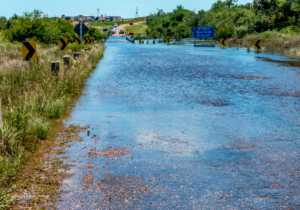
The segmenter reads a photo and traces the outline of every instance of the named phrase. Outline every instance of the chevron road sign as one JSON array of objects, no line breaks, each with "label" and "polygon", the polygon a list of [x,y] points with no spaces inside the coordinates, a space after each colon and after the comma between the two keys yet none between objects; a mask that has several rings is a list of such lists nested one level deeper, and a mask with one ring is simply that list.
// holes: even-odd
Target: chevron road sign
[{"label": "chevron road sign", "polygon": [[37,42],[31,41],[29,42],[22,42],[22,60],[25,61],[35,61],[37,60],[36,43]]},{"label": "chevron road sign", "polygon": [[257,50],[261,49],[262,45],[261,40],[255,40],[254,42],[254,46],[256,50]]},{"label": "chevron road sign", "polygon": [[172,40],[168,37],[166,39],[167,44],[168,43]]},{"label": "chevron road sign", "polygon": [[227,40],[225,39],[221,39],[221,45],[222,47],[227,46]]},{"label": "chevron road sign", "polygon": [[83,38],[84,45],[85,44],[91,44],[91,41],[93,41],[89,38]]},{"label": "chevron road sign", "polygon": [[68,39],[66,38],[62,38],[64,39],[59,39],[59,50],[67,51],[68,49]]},{"label": "chevron road sign", "polygon": [[79,38],[75,38],[75,42],[76,44],[80,44],[80,39]]}]

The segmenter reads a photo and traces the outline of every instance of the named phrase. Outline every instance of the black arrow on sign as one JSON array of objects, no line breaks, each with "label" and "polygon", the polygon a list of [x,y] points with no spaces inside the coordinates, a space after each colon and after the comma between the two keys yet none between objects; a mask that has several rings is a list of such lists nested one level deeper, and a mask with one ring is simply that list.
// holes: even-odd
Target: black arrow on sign
[{"label": "black arrow on sign", "polygon": [[24,45],[29,51],[24,60],[26,61],[30,61],[32,56],[33,56],[36,51],[35,50],[30,44],[29,42],[23,42]]},{"label": "black arrow on sign", "polygon": [[76,42],[80,43],[80,39],[76,38],[75,37],[75,42],[78,41]]},{"label": "black arrow on sign", "polygon": [[258,40],[255,44],[255,45],[258,49],[262,49],[261,48],[259,45],[259,44],[261,40]]},{"label": "black arrow on sign", "polygon": [[225,46],[226,46],[225,41],[227,39],[223,39],[221,43]]},{"label": "black arrow on sign", "polygon": [[60,39],[60,41],[63,45],[61,48],[61,50],[64,50],[67,45],[67,43],[63,40],[65,39]]}]

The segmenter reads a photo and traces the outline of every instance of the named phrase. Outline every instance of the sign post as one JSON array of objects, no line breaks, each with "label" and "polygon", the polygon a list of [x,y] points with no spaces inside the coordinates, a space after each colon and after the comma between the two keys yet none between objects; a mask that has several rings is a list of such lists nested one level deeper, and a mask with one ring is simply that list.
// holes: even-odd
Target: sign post
[{"label": "sign post", "polygon": [[82,32],[82,22],[80,22],[80,44],[82,44],[82,35],[83,37]]},{"label": "sign post", "polygon": [[80,44],[82,44],[82,38],[89,30],[89,28],[82,22],[80,22],[74,29],[74,30],[80,37]]},{"label": "sign post", "polygon": [[[193,30],[194,46],[202,46],[200,45],[196,45],[196,39],[205,38],[210,38],[213,42],[213,38],[215,38],[215,28],[213,27],[194,27]],[[214,45],[210,45],[210,47],[214,47]]]}]

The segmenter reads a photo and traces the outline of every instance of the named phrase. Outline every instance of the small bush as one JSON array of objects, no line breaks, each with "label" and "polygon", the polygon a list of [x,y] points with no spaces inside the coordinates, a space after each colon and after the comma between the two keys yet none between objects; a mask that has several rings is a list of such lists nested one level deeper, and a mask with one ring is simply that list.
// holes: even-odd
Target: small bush
[{"label": "small bush", "polygon": [[11,187],[11,188],[3,190],[0,191],[0,209],[9,209],[11,204],[12,204],[16,201],[18,200],[18,196],[16,195],[11,196],[10,193],[16,189],[16,186],[15,185]]},{"label": "small bush", "polygon": [[65,110],[65,105],[63,99],[57,99],[57,100],[53,102],[48,105],[48,116],[51,118],[57,119],[62,116],[62,115]]},{"label": "small bush", "polygon": [[235,27],[235,29],[234,30],[238,38],[242,38],[246,36],[248,33],[248,28],[245,26],[241,26],[239,27]]},{"label": "small bush", "polygon": [[31,121],[29,127],[30,132],[35,136],[42,140],[42,139],[46,139],[46,136],[47,138],[49,131],[48,132],[49,124],[48,122],[44,122],[41,118],[36,118],[32,120]]},{"label": "small bush", "polygon": [[270,37],[271,35],[271,31],[267,30],[269,31],[266,31],[264,32],[262,37],[264,38],[262,39],[266,39]]},{"label": "small bush", "polygon": [[85,48],[85,46],[81,44],[79,44],[73,43],[74,44],[70,43],[72,44],[69,44],[69,48],[74,52],[78,52],[83,49]]},{"label": "small bush", "polygon": [[291,34],[295,34],[299,33],[300,29],[298,27],[294,26],[289,26],[285,28],[284,28],[279,31],[281,33]]},{"label": "small bush", "polygon": [[232,37],[232,36],[234,32],[234,27],[232,26],[226,26],[222,28],[219,28],[216,32],[216,37],[217,39],[228,38]]},{"label": "small bush", "polygon": [[12,153],[10,154],[17,152],[20,145],[19,136],[20,138],[20,131],[16,131],[16,129],[12,127],[1,123],[0,126],[0,153]]}]

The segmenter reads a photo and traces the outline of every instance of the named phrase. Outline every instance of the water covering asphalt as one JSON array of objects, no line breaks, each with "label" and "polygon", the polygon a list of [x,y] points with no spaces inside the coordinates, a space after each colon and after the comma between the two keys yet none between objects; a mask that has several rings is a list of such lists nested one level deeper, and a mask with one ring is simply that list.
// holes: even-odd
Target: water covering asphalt
[{"label": "water covering asphalt", "polygon": [[61,198],[56,204],[57,209],[246,209],[300,209],[300,146],[299,141],[300,105],[300,75],[299,62],[285,57],[267,54],[247,53],[246,49],[228,49],[197,47],[186,45],[146,44],[142,45],[128,43],[125,38],[113,37],[106,42],[105,55],[90,78],[82,96],[77,103],[67,123],[82,126],[90,125],[88,136],[86,131],[80,134],[84,141],[75,143],[70,149],[66,162],[74,164],[69,171],[75,175],[63,182]]}]

